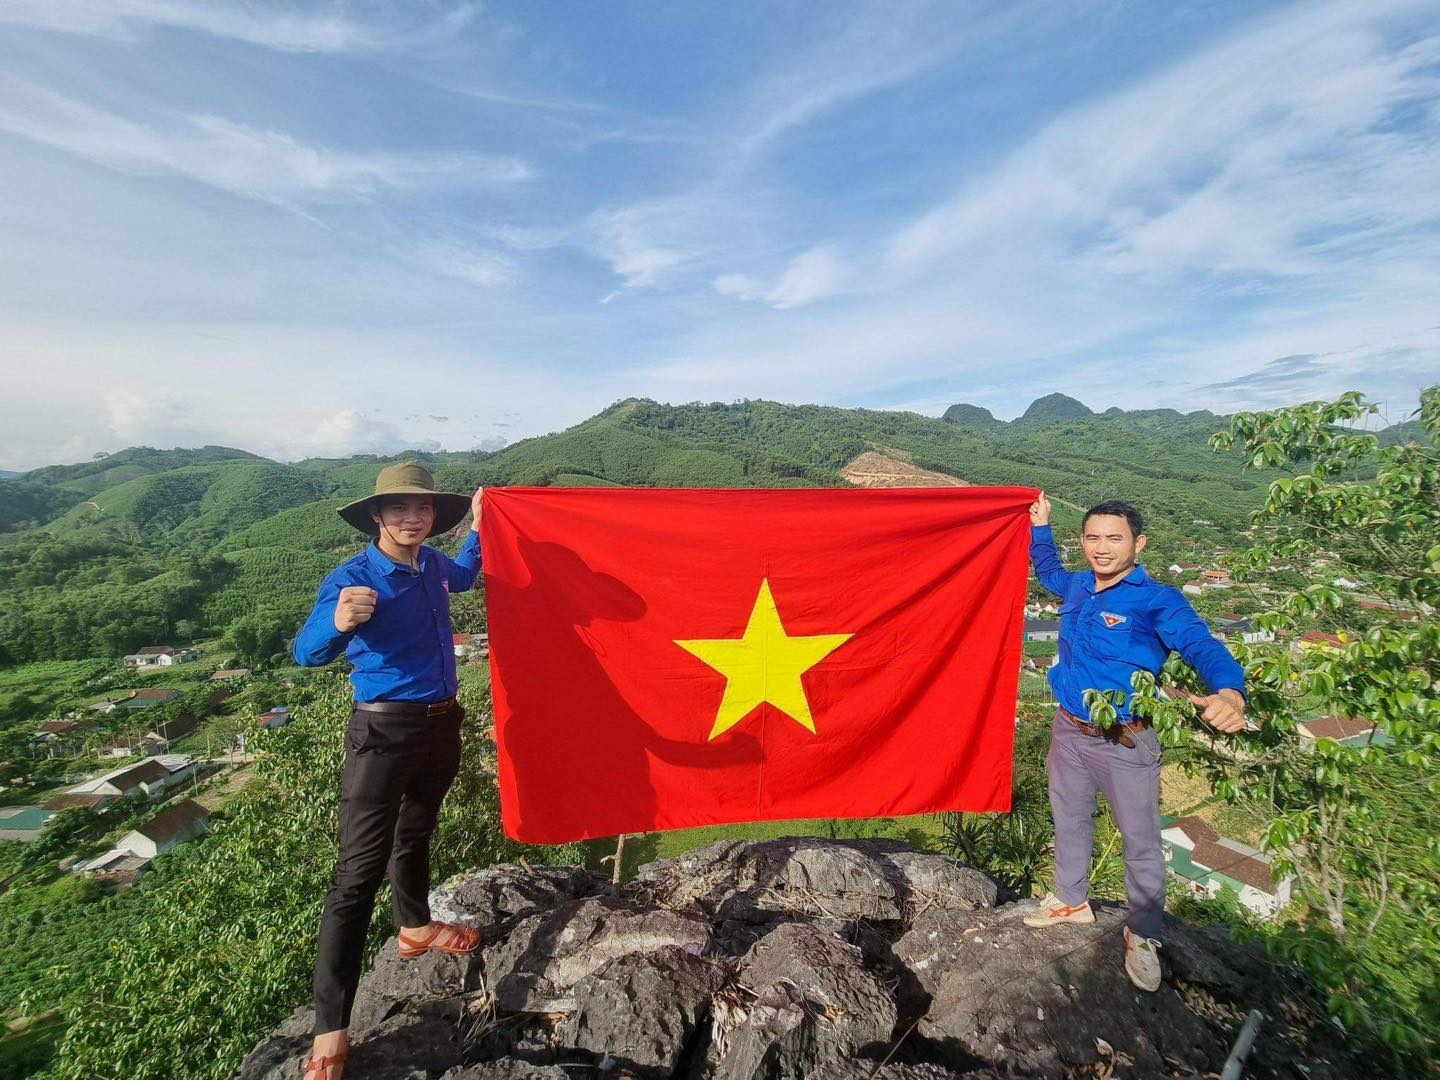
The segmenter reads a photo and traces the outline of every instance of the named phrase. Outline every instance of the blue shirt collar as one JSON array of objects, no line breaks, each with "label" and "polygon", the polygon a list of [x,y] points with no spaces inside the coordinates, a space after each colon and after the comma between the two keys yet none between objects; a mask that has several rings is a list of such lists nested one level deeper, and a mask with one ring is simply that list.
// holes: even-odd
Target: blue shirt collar
[{"label": "blue shirt collar", "polygon": [[[1118,584],[1128,583],[1138,585],[1143,585],[1151,580],[1142,564],[1137,564]],[[1093,594],[1097,592],[1094,572],[1091,570],[1087,572],[1088,581],[1087,588]]]},{"label": "blue shirt collar", "polygon": [[[372,569],[381,574],[389,574],[399,572],[414,573],[407,568],[397,563],[380,550],[377,541],[372,541],[366,550],[367,559]],[[419,560],[423,566],[424,556],[423,549]]]}]

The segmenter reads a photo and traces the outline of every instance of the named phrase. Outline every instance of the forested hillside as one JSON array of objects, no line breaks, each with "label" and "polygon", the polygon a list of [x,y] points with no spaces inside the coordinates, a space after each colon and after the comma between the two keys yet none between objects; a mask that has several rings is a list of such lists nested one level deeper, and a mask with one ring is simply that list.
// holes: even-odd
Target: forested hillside
[{"label": "forested hillside", "polygon": [[[39,469],[0,483],[0,663],[115,655],[158,641],[172,643],[222,634],[241,623],[248,650],[283,649],[325,571],[360,544],[333,512],[340,502],[366,494],[384,460],[370,456],[276,464],[241,450],[209,446],[196,450],[129,449],[92,462]],[[672,405],[628,398],[569,430],[523,441],[494,453],[402,454],[428,461],[442,485],[465,492],[478,485],[616,484],[646,486],[843,486],[842,468],[862,451],[875,450],[974,483],[1042,486],[1071,509],[1116,496],[1145,508],[1154,541],[1225,538],[1244,528],[1248,513],[1260,505],[1268,475],[1241,472],[1237,458],[1215,455],[1205,444],[1223,420],[1209,413],[1092,411],[1075,400],[1051,394],[1008,424],[973,406],[955,406],[941,420],[916,414],[757,402]]]}]

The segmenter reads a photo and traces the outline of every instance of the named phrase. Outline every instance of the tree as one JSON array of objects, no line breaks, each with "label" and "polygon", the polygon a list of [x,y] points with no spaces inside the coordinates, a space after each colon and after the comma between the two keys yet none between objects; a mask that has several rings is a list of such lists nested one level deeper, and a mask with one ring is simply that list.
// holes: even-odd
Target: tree
[{"label": "tree", "polygon": [[[1358,394],[1266,412],[1241,413],[1212,442],[1217,451],[1240,450],[1247,468],[1280,469],[1255,520],[1261,543],[1229,560],[1237,578],[1264,578],[1275,564],[1309,568],[1318,557],[1330,564],[1318,580],[1296,589],[1253,622],[1280,635],[1276,643],[1236,647],[1247,672],[1250,713],[1262,730],[1233,740],[1215,736],[1194,720],[1188,704],[1157,699],[1153,679],[1137,675],[1138,709],[1154,716],[1162,741],[1209,778],[1216,794],[1270,821],[1264,844],[1279,874],[1293,873],[1301,911],[1269,938],[1273,949],[1303,964],[1329,995],[1329,1012],[1348,1029],[1368,1035],[1399,1058],[1435,1060],[1440,1022],[1440,889],[1433,799],[1440,789],[1440,705],[1434,689],[1440,677],[1440,471],[1440,386],[1425,390],[1418,416],[1432,443],[1385,446],[1355,423],[1376,410]],[[1297,736],[1297,722],[1326,714],[1360,718],[1376,726],[1369,742],[1348,746],[1324,737],[1309,745]],[[1363,633],[1344,623],[1345,599],[1328,583],[1341,574],[1358,578],[1395,610],[1371,618]],[[1341,647],[1303,647],[1298,632],[1318,625],[1341,635]],[[1194,688],[1193,673],[1173,660],[1161,677]]]},{"label": "tree", "polygon": [[285,650],[293,629],[291,621],[281,613],[268,609],[263,609],[241,617],[231,624],[223,640],[223,646],[232,651],[248,666],[258,666]]}]

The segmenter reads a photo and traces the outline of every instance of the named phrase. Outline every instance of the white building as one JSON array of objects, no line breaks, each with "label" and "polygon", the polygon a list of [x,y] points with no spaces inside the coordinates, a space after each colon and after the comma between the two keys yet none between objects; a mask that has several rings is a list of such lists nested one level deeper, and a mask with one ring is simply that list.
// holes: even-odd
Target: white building
[{"label": "white building", "polygon": [[1177,819],[1162,818],[1162,838],[1168,871],[1183,882],[1199,898],[1214,899],[1226,886],[1234,891],[1242,904],[1262,918],[1271,918],[1289,903],[1291,894],[1291,877],[1276,881],[1268,858],[1260,851],[1231,838],[1221,837],[1202,819],[1191,816]]},{"label": "white building", "polygon": [[56,799],[67,800],[66,805],[80,805],[77,799],[89,801],[98,807],[110,799],[140,793],[150,797],[161,794],[194,775],[197,767],[194,759],[186,755],[170,755],[162,754],[139,763],[123,766],[64,789]]},{"label": "white building", "polygon": [[167,645],[142,647],[136,654],[126,655],[123,659],[137,668],[166,667],[198,658],[200,652],[195,649],[177,649]]},{"label": "white building", "polygon": [[209,810],[193,800],[183,799],[168,807],[149,821],[129,832],[111,850],[75,868],[83,873],[113,874],[141,869],[159,854],[206,831]]}]

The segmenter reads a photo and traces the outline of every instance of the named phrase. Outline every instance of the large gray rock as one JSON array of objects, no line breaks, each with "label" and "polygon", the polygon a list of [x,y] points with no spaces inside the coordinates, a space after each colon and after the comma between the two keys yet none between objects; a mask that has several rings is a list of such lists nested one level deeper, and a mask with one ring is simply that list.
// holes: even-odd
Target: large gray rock
[{"label": "large gray rock", "polygon": [[461,1067],[445,1073],[440,1080],[575,1080],[577,1072],[557,1065],[536,1065],[512,1059],[487,1062]]},{"label": "large gray rock", "polygon": [[484,929],[491,928],[516,917],[550,909],[566,901],[600,894],[610,887],[607,879],[578,867],[524,867],[513,864],[501,864],[456,875],[431,892],[430,905],[433,919]]},{"label": "large gray rock", "polygon": [[[1138,1078],[1216,1073],[1250,1007],[1265,1016],[1246,1074],[1265,1080],[1296,1076],[1332,1080],[1374,1075],[1355,1065],[1327,1028],[1315,989],[1217,930],[1169,923],[1163,952],[1167,982],[1155,995],[1136,991],[1123,973],[1121,907],[1100,902],[1095,925],[1032,930],[1021,921],[1034,902],[996,906],[993,882],[951,860],[888,841],[791,840],[720,844],[649,865],[621,896],[587,895],[605,882],[580,870],[498,867],[457,878],[436,892],[436,915],[478,925],[489,937],[479,956],[400,961],[391,942],[381,951],[357,998],[349,1076],[462,1080],[653,1080],[671,1076],[684,1080],[938,1080],[1102,1076]],[[259,1043],[234,1075],[235,1080],[290,1080],[309,1051],[312,1015],[301,1009]]]},{"label": "large gray rock", "polygon": [[400,958],[396,939],[392,938],[382,946],[371,969],[360,981],[352,1009],[351,1034],[362,1034],[383,1022],[387,1017],[407,1004],[456,997],[480,988],[481,982],[479,950],[467,956],[455,956],[434,950],[414,959]]},{"label": "large gray rock", "polygon": [[914,975],[929,1000],[916,1032],[942,1057],[959,1066],[1001,1060],[1029,1075],[1052,1076],[1117,1053],[1132,1062],[1137,1076],[1217,1072],[1228,1054],[1228,1045],[1209,1020],[1192,1010],[1172,979],[1154,994],[1134,989],[1123,969],[1124,910],[1116,905],[1096,905],[1097,921],[1093,926],[1064,925],[1037,932],[1020,919],[1034,904],[1026,903],[985,915],[936,910],[922,914],[895,946],[895,956]]},{"label": "large gray rock", "polygon": [[717,1016],[708,1053],[708,1074],[722,1080],[759,1080],[766,1077],[802,1077],[822,1075],[859,1056],[872,1058],[872,1066],[882,1060],[889,1046],[897,1016],[894,998],[878,976],[866,968],[859,949],[804,923],[782,924],[755,944],[741,963],[736,980],[740,991]]},{"label": "large gray rock", "polygon": [[707,913],[715,922],[767,922],[779,917],[809,916],[887,922],[904,921],[910,913],[938,905],[973,908],[994,906],[998,888],[988,876],[942,855],[918,851],[898,841],[874,840],[828,841],[800,836],[775,840],[722,842],[643,866],[629,887],[631,893],[674,908],[693,907]]},{"label": "large gray rock", "polygon": [[[421,1080],[438,1077],[462,1063],[460,1035],[454,1022],[438,1016],[410,1013],[392,1018],[350,1044],[344,1075],[369,1080]],[[309,1028],[314,1016],[308,1009],[296,1013],[281,1027],[291,1034],[277,1033],[263,1040],[231,1076],[231,1080],[296,1080],[312,1045]],[[304,1025],[304,1034],[294,1034],[299,1025]]]},{"label": "large gray rock", "polygon": [[551,911],[520,920],[502,942],[484,950],[485,975],[498,1007],[505,1012],[571,1012],[577,1007],[574,988],[578,982],[610,961],[626,955],[652,953],[671,945],[698,956],[705,952],[712,938],[709,922],[700,914],[638,905],[613,897],[595,897],[566,903]]},{"label": "large gray rock", "polygon": [[728,973],[722,965],[675,946],[665,946],[653,952],[633,953],[613,959],[577,982],[573,991],[576,1007],[560,1025],[557,1034],[560,1046],[612,1059],[617,1066],[641,1078],[671,1077],[708,1014],[711,998],[727,981]]}]

